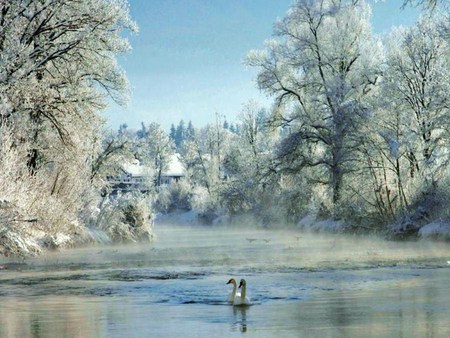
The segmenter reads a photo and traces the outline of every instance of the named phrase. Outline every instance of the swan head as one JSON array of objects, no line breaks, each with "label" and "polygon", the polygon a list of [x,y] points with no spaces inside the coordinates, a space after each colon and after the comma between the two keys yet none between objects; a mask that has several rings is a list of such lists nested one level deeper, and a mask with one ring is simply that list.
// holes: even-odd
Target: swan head
[{"label": "swan head", "polygon": [[241,279],[240,281],[239,288],[243,287],[241,286],[246,286],[246,282],[245,279]]},{"label": "swan head", "polygon": [[236,285],[237,284],[234,278],[232,278],[225,284],[231,284]]}]

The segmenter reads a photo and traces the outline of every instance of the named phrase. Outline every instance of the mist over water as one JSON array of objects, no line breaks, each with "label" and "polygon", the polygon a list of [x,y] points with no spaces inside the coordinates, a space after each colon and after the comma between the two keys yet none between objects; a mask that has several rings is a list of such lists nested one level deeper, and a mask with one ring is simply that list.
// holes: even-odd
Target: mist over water
[{"label": "mist over water", "polygon": [[[0,337],[63,336],[81,337],[204,336],[306,336],[310,337],[339,336],[429,336],[444,337],[450,328],[450,264],[450,246],[445,242],[390,242],[377,238],[323,234],[310,234],[292,230],[273,230],[249,228],[221,228],[157,225],[157,240],[152,244],[75,249],[54,253],[21,262],[3,261],[6,269],[0,271]],[[253,303],[252,307],[238,308],[228,305],[226,300],[231,288],[226,283],[230,277],[247,279],[247,292]]]}]

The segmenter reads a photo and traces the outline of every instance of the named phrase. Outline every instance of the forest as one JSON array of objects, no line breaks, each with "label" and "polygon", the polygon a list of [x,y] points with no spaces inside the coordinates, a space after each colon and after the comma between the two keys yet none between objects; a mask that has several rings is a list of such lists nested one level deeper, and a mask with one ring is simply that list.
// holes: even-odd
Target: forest
[{"label": "forest", "polygon": [[[124,32],[137,32],[138,28],[130,16],[127,2],[120,0],[19,0],[0,3],[0,255],[34,255],[45,249],[96,243],[147,241],[153,239],[152,223],[157,214],[193,212],[200,222],[208,224],[250,222],[264,227],[297,226],[319,230],[378,233],[394,239],[426,237],[450,238],[450,214],[447,203],[450,196],[449,166],[450,154],[450,19],[445,3],[437,1],[406,1],[404,5],[422,6],[422,17],[411,27],[399,27],[382,37],[373,34],[370,20],[371,8],[364,0],[295,0],[284,18],[274,23],[274,36],[266,41],[264,49],[249,51],[244,63],[257,71],[256,86],[272,100],[272,106],[266,107],[251,99],[244,103],[236,121],[229,122],[219,113],[210,112],[216,122],[198,127],[183,121],[166,131],[155,122],[143,122],[140,130],[130,130],[124,123],[118,131],[110,131],[101,113],[110,102],[125,104],[130,86],[116,58],[131,49]],[[136,160],[152,169],[145,190],[113,196],[110,178],[123,173],[124,164]],[[164,186],[158,181],[173,154],[178,154],[187,175],[177,183]]]}]

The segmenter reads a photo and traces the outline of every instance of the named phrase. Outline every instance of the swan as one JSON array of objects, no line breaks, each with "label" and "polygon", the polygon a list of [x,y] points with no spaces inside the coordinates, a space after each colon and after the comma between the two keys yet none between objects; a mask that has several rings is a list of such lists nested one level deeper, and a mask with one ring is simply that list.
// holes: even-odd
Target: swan
[{"label": "swan", "polygon": [[231,293],[229,294],[228,301],[231,304],[233,304],[235,300],[235,298],[239,297],[242,295],[239,293],[237,293],[237,284],[235,279],[233,278],[232,278],[225,284],[233,284],[233,289]]},{"label": "swan", "polygon": [[239,287],[241,290],[241,292],[240,296],[236,296],[234,299],[233,304],[235,306],[247,306],[251,305],[251,302],[249,298],[247,297],[246,296],[246,283],[245,279],[241,279],[240,282]]}]

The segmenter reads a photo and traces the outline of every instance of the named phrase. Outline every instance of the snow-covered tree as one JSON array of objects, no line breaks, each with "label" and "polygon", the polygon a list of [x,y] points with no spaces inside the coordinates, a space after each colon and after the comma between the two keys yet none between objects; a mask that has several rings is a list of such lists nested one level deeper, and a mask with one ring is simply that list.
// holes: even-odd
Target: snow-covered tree
[{"label": "snow-covered tree", "polygon": [[274,146],[277,139],[277,133],[266,127],[267,117],[264,109],[256,102],[251,100],[244,104],[239,115],[240,132],[236,135],[230,132],[226,155],[223,162],[223,167],[227,177],[221,189],[221,204],[226,206],[231,214],[238,214],[244,212],[250,212],[259,215],[264,211],[272,211],[271,206],[264,203],[268,196],[276,196],[276,185],[278,177],[274,178],[274,170],[272,162],[272,158]]},{"label": "snow-covered tree", "polygon": [[279,150],[279,159],[285,172],[297,172],[310,167],[310,179],[329,188],[332,206],[341,200],[345,176],[353,170],[354,162],[354,153],[358,145],[357,136],[359,127],[366,117],[366,106],[365,102],[379,79],[381,49],[379,43],[372,37],[370,23],[370,7],[363,1],[299,0],[294,3],[283,20],[276,23],[275,28],[277,39],[266,41],[266,50],[249,52],[247,64],[259,70],[257,81],[259,88],[276,99],[277,108],[272,121],[290,130]]},{"label": "snow-covered tree", "polygon": [[412,179],[416,174],[429,184],[435,184],[440,170],[447,165],[450,118],[449,112],[450,100],[447,94],[450,89],[450,78],[447,71],[450,66],[449,58],[450,46],[447,39],[442,36],[441,29],[447,23],[446,19],[442,20],[432,17],[424,17],[413,27],[397,31],[392,38],[388,47],[387,60],[387,66],[384,86],[395,109],[401,116],[403,143],[406,149],[404,156],[409,162],[409,175]]},{"label": "snow-covered tree", "polygon": [[416,6],[418,5],[422,6],[427,9],[435,9],[436,7],[437,6],[441,4],[445,4],[445,1],[443,0],[404,0],[403,5],[404,6],[408,5],[412,5]]},{"label": "snow-covered tree", "polygon": [[155,172],[155,182],[158,188],[161,184],[161,178],[162,174],[168,167],[170,161],[170,157],[174,152],[174,145],[168,134],[164,131],[158,123],[153,122],[148,125],[144,137],[140,140],[139,151],[139,157],[146,163],[148,163]]},{"label": "snow-covered tree", "polygon": [[364,124],[360,125],[359,147],[356,153],[355,171],[348,177],[352,179],[347,188],[355,195],[353,208],[360,211],[366,221],[369,215],[385,222],[392,222],[397,220],[399,216],[417,209],[418,204],[430,211],[430,204],[436,204],[436,196],[444,184],[447,173],[448,153],[448,143],[449,103],[446,93],[449,89],[449,79],[446,73],[448,66],[448,43],[445,38],[447,20],[436,16],[427,16],[419,20],[414,26],[407,28],[396,28],[385,41],[385,56],[382,81],[369,101],[368,109],[370,113]]},{"label": "snow-covered tree", "polygon": [[[54,235],[58,233],[73,234],[75,225],[80,226],[79,212],[83,207],[91,189],[95,155],[100,147],[102,138],[99,134],[102,129],[103,119],[98,112],[106,106],[106,98],[110,97],[119,103],[124,102],[127,82],[122,70],[118,66],[114,56],[129,49],[128,41],[120,35],[124,29],[135,29],[134,23],[130,20],[126,0],[66,0],[16,0],[18,1],[0,1],[0,130],[8,132],[16,149],[27,149],[25,164],[31,177],[25,177],[23,173],[15,182],[16,192],[8,195],[2,188],[2,198],[10,201],[9,205],[25,215],[35,215],[41,230],[45,233]],[[35,201],[20,188],[27,181],[29,188],[39,194],[39,199]],[[1,181],[0,186],[11,185],[11,181]]]}]

